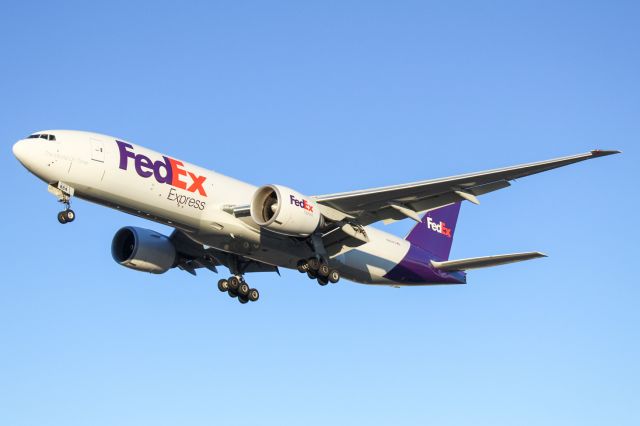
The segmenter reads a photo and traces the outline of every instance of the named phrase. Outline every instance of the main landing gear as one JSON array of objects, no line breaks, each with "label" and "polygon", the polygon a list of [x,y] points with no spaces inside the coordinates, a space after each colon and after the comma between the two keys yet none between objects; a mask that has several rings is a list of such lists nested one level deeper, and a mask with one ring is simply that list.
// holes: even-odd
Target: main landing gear
[{"label": "main landing gear", "polygon": [[218,281],[218,289],[222,292],[227,292],[231,298],[236,298],[236,296],[241,304],[247,304],[249,301],[254,302],[259,299],[259,293],[257,289],[251,288],[249,286],[241,275],[234,275],[227,279],[222,279]]},{"label": "main landing gear", "polygon": [[336,283],[340,280],[340,274],[338,270],[330,268],[328,264],[323,260],[314,257],[306,260],[300,260],[297,265],[297,268],[300,273],[307,273],[307,276],[311,279],[315,279],[322,286],[326,286],[329,282]]}]

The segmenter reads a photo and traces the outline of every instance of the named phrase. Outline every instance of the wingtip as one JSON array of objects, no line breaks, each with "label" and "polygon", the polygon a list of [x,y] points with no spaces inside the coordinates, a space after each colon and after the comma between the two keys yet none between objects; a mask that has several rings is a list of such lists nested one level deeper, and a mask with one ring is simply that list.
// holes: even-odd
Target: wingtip
[{"label": "wingtip", "polygon": [[599,157],[611,155],[623,153],[619,150],[605,150],[595,149],[597,150],[592,150],[591,153],[593,157]]},{"label": "wingtip", "polygon": [[537,256],[542,258],[543,256],[544,258],[548,257],[548,255],[544,253],[540,252],[536,252]]}]

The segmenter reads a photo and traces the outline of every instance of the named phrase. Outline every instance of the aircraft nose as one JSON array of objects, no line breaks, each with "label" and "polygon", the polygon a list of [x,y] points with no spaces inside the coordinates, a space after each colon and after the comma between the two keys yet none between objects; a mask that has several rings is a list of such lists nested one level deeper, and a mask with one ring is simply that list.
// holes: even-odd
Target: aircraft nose
[{"label": "aircraft nose", "polygon": [[40,147],[37,140],[30,139],[24,140],[24,139],[14,143],[12,150],[14,155],[22,165],[34,173],[35,169],[39,167]]},{"label": "aircraft nose", "polygon": [[26,159],[28,155],[28,141],[22,140],[20,140],[14,144],[12,150],[15,157],[23,164],[25,164]]}]

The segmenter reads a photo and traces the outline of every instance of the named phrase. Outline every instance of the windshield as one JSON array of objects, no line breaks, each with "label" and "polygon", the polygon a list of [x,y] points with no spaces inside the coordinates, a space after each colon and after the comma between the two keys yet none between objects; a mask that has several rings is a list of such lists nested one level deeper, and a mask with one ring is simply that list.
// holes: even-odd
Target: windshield
[{"label": "windshield", "polygon": [[39,138],[47,140],[54,141],[56,140],[55,135],[47,134],[33,134],[27,137],[29,139]]}]

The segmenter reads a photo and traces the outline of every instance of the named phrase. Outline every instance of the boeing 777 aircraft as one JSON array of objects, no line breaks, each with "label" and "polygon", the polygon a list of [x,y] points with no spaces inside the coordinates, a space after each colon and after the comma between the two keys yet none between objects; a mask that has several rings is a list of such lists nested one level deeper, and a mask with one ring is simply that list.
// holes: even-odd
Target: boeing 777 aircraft
[{"label": "boeing 777 aircraft", "polygon": [[[231,278],[219,280],[217,288],[244,303],[258,300],[259,292],[245,281],[244,274],[252,272],[278,272],[279,267],[296,269],[322,285],[338,282],[341,277],[364,284],[403,286],[466,283],[466,270],[544,257],[540,251],[451,260],[449,255],[461,202],[479,204],[478,196],[510,186],[509,181],[585,160],[620,153],[601,150],[539,162],[406,184],[325,195],[307,196],[285,186],[272,184],[257,187],[110,136],[80,131],[53,130],[34,133],[13,145],[13,153],[29,171],[48,184],[48,189],[66,208],[57,215],[60,223],[71,223],[76,216],[70,205],[72,198],[77,197],[175,228],[169,237],[152,230],[128,226],[117,231],[111,245],[112,257],[121,265],[140,271],[160,274],[176,267],[195,275],[197,269],[205,268],[215,272],[221,264],[230,270]],[[408,218],[417,223],[404,240],[368,225],[380,221],[389,223]]]}]

